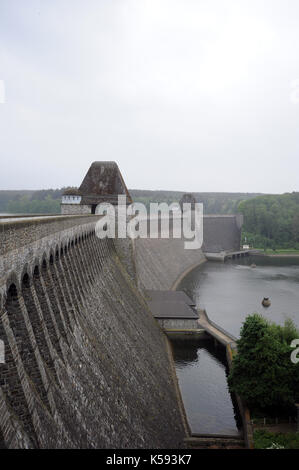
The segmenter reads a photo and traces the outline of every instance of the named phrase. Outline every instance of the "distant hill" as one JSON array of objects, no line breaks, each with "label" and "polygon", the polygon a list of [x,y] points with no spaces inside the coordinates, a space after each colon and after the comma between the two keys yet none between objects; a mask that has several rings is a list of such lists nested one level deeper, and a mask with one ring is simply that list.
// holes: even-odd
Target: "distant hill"
[{"label": "distant hill", "polygon": [[250,200],[243,201],[240,205],[239,210],[244,216],[243,234],[249,244],[256,247],[278,249],[294,249],[299,250],[299,192],[295,192],[278,195],[266,195]]},{"label": "distant hill", "polygon": [[[60,213],[60,202],[62,194],[65,188],[59,189],[50,189],[34,191],[32,190],[0,190],[0,212],[17,213]],[[204,204],[204,212],[207,214],[229,214],[236,213],[240,202],[262,195],[259,193],[206,193],[193,193],[197,200]],[[170,204],[174,202],[179,202],[185,192],[171,191],[139,190],[133,189],[129,190],[134,201],[143,203],[148,207],[151,202],[161,203],[164,202]]]},{"label": "distant hill", "polygon": [[[210,192],[196,193],[192,193],[198,201],[204,204],[204,214],[232,214],[238,212],[238,207],[241,202],[262,195],[261,193],[224,193]],[[146,190],[136,190],[134,189],[129,191],[135,202],[142,202],[147,206],[151,203],[165,202],[169,204],[175,202],[179,202],[181,198],[186,192],[170,191],[166,191],[160,190],[156,191]]]},{"label": "distant hill", "polygon": [[62,193],[65,188],[61,189],[56,189],[40,190],[36,191],[32,190],[0,190],[0,212],[5,213],[60,213],[60,202]]}]

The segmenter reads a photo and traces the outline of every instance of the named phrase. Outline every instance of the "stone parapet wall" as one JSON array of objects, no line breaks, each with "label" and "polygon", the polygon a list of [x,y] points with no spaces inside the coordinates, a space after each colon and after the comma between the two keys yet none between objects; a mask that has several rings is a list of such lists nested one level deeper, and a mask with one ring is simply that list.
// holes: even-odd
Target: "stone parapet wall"
[{"label": "stone parapet wall", "polygon": [[64,215],[74,215],[87,214],[91,214],[91,206],[89,205],[77,204],[73,204],[61,203],[61,214]]},{"label": "stone parapet wall", "polygon": [[48,236],[62,231],[69,228],[81,226],[88,223],[96,223],[100,216],[62,216],[40,217],[26,218],[21,218],[11,221],[8,219],[3,222],[0,222],[0,255],[10,252],[24,246]]}]

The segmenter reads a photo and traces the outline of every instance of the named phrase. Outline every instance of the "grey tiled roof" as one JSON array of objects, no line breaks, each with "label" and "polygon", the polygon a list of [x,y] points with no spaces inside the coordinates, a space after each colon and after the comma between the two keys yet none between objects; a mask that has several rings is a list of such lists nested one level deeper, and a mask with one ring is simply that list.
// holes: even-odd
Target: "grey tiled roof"
[{"label": "grey tiled roof", "polygon": [[162,301],[179,302],[183,302],[190,306],[195,306],[195,303],[185,292],[181,291],[174,291],[150,290],[146,290],[146,297],[151,301]]},{"label": "grey tiled roof", "polygon": [[105,201],[114,203],[117,199],[117,195],[126,195],[128,203],[133,202],[123,179],[117,164],[114,162],[99,162],[93,162],[88,171],[79,189],[83,197],[81,204],[96,204]]},{"label": "grey tiled roof", "polygon": [[179,319],[198,319],[198,315],[195,310],[183,302],[174,302],[166,301],[162,302],[156,301],[149,301],[148,305],[153,314],[155,318],[161,318],[159,319],[165,318],[170,319],[174,318]]},{"label": "grey tiled roof", "polygon": [[198,314],[195,308],[194,302],[183,292],[177,291],[159,291],[147,290],[146,295],[148,305],[155,318],[160,319],[198,319]]}]

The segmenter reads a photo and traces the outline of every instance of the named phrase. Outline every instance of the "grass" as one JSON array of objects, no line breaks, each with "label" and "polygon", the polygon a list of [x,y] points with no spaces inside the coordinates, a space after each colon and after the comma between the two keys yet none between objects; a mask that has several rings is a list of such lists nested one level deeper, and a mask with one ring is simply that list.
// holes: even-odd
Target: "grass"
[{"label": "grass", "polygon": [[255,248],[262,251],[266,254],[270,254],[277,255],[281,254],[282,255],[299,255],[299,250],[293,249],[279,249],[275,250],[271,249],[267,249],[265,250],[261,248]]},{"label": "grass", "polygon": [[299,449],[299,433],[274,433],[264,430],[256,430],[254,433],[254,444],[256,449],[280,448],[289,449]]}]

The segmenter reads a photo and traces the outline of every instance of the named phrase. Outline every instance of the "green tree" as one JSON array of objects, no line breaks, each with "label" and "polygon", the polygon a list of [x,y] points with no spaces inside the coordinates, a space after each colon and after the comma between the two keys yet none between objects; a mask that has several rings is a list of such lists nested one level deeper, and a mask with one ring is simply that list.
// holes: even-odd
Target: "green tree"
[{"label": "green tree", "polygon": [[239,205],[239,210],[244,214],[244,223],[243,230],[247,233],[257,237],[262,237],[264,241],[261,246],[265,246],[266,242],[268,247],[285,248],[295,248],[299,240],[299,193],[287,194],[281,195],[272,195],[262,196],[242,201]]},{"label": "green tree", "polygon": [[241,330],[240,340],[237,343],[238,349],[238,353],[233,362],[232,369],[228,381],[230,390],[240,395],[249,407],[260,408],[264,409],[274,407],[284,408],[294,404],[296,399],[299,372],[299,368],[291,362],[290,358],[291,352],[290,344],[286,341],[286,337],[289,340],[294,331],[290,334],[291,329],[289,324],[287,331],[280,327],[268,323],[264,318],[257,314],[253,314],[247,318]]},{"label": "green tree", "polygon": [[296,242],[299,242],[299,211],[294,214],[292,222],[292,233],[293,237]]}]

